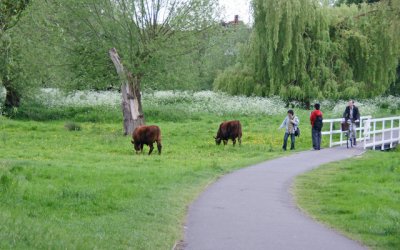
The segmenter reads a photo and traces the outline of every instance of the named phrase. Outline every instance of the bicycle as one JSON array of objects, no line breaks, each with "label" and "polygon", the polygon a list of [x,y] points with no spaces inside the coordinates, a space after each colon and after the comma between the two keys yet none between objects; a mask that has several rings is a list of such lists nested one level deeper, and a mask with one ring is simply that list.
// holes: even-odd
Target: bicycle
[{"label": "bicycle", "polygon": [[[352,146],[353,148],[353,142],[354,142],[356,138],[356,134],[353,131],[353,127],[357,121],[353,122],[350,120],[352,119],[348,119],[343,121],[342,120],[341,127],[342,132],[345,132],[346,140],[346,144],[348,149],[349,148],[349,143],[351,148]],[[350,140],[350,143],[349,142]]]}]

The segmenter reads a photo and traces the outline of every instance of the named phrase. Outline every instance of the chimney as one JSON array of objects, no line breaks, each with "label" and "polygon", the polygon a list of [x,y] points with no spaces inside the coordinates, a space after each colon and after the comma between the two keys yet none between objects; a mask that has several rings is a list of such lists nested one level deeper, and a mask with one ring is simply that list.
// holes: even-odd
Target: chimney
[{"label": "chimney", "polygon": [[237,24],[239,23],[239,15],[235,15],[234,18],[234,23]]}]

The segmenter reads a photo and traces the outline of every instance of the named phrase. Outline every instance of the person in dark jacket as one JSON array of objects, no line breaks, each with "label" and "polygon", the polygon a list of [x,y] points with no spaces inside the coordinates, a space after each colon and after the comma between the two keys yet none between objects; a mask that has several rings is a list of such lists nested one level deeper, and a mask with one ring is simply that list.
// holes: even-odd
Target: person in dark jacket
[{"label": "person in dark jacket", "polygon": [[354,104],[354,100],[349,100],[348,105],[345,110],[343,114],[343,117],[345,120],[346,123],[349,119],[352,124],[351,129],[352,129],[353,139],[353,144],[356,145],[356,140],[357,136],[356,131],[357,125],[359,124],[360,118],[360,113],[358,107],[357,108]]},{"label": "person in dark jacket", "polygon": [[317,102],[314,106],[315,110],[311,113],[310,118],[310,120],[312,128],[312,137],[313,149],[316,150],[320,150],[321,141],[321,137],[322,121],[323,114],[320,110],[320,104],[318,103]]}]

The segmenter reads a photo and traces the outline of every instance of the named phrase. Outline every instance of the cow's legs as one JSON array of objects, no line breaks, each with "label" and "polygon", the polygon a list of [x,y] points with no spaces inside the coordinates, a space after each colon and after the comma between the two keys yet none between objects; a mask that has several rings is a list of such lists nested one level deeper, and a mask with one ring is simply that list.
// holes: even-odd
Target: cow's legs
[{"label": "cow's legs", "polygon": [[241,146],[241,137],[238,137],[239,146]]},{"label": "cow's legs", "polygon": [[160,141],[159,143],[157,140],[157,145],[158,153],[161,154],[162,145]]},{"label": "cow's legs", "polygon": [[149,156],[152,152],[154,148],[153,143],[149,144],[150,149],[148,154]]},{"label": "cow's legs", "polygon": [[234,147],[236,143],[236,139],[232,139],[233,143],[233,145]]},{"label": "cow's legs", "polygon": [[224,145],[227,145],[228,141],[229,140],[223,140]]},{"label": "cow's legs", "polygon": [[140,153],[143,153],[143,150],[144,144],[140,144]]}]

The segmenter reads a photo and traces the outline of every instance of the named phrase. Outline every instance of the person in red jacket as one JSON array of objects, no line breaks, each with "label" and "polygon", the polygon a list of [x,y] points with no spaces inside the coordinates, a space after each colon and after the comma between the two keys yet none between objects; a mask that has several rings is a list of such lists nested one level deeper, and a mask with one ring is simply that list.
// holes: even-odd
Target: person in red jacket
[{"label": "person in red jacket", "polygon": [[318,103],[317,102],[314,106],[315,110],[311,113],[310,118],[310,120],[312,128],[312,141],[314,150],[320,150],[321,140],[321,132],[323,124],[322,122],[323,120],[323,114],[320,110],[320,104]]}]

